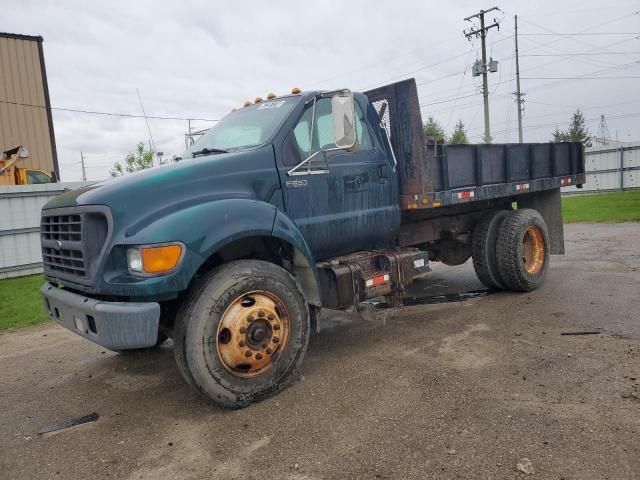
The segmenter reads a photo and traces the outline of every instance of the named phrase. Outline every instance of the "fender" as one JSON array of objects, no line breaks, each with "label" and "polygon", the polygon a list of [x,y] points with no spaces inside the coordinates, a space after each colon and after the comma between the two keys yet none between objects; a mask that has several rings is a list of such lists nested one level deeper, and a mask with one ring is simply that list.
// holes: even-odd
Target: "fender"
[{"label": "fender", "polygon": [[320,306],[320,291],[313,256],[300,231],[290,219],[273,205],[258,200],[242,198],[216,200],[192,206],[174,212],[157,220],[127,239],[125,243],[132,244],[146,244],[180,240],[187,246],[187,253],[178,272],[164,277],[165,285],[171,282],[177,291],[186,289],[190,280],[204,262],[212,255],[231,242],[247,237],[261,236],[278,238],[292,245],[294,249],[293,267],[309,304]]},{"label": "fender", "polygon": [[321,296],[318,276],[313,255],[301,232],[292,220],[281,210],[277,210],[276,216],[273,226],[273,236],[289,243],[294,247],[294,267],[296,275],[301,284],[307,298],[308,303],[318,307],[321,307]]}]

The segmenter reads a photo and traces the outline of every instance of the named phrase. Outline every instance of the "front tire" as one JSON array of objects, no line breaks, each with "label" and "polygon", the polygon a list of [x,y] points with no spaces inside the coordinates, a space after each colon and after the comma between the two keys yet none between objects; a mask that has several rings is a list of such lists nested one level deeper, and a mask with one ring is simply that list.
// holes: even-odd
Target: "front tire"
[{"label": "front tire", "polygon": [[186,380],[211,402],[227,407],[240,408],[278,393],[288,385],[298,370],[307,348],[310,334],[310,320],[308,307],[304,296],[294,278],[284,269],[268,262],[256,260],[241,260],[228,263],[204,275],[197,283],[180,310],[175,326],[174,353],[179,370]]},{"label": "front tire", "polygon": [[547,226],[539,213],[532,209],[523,209],[509,212],[499,229],[496,251],[500,275],[506,287],[511,290],[518,291],[532,291],[541,287],[548,269],[549,259],[549,236]]}]

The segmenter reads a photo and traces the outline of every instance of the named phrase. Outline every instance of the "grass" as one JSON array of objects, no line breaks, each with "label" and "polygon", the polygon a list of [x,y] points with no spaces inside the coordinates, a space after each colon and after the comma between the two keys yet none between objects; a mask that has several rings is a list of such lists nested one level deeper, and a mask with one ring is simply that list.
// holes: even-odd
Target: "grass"
[{"label": "grass", "polygon": [[0,331],[8,329],[40,324],[48,321],[41,299],[39,291],[40,288],[45,282],[43,275],[34,275],[23,277],[6,279],[0,280]]},{"label": "grass", "polygon": [[630,191],[626,192],[621,192],[590,195],[584,195],[565,197],[562,200],[563,217],[565,223],[603,223],[636,222],[640,222],[640,191]]}]

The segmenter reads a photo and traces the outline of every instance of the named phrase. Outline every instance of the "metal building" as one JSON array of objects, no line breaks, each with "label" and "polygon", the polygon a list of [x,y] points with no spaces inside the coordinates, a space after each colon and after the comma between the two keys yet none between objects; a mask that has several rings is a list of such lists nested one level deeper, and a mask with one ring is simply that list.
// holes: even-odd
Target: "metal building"
[{"label": "metal building", "polygon": [[21,145],[30,151],[30,158],[23,161],[20,166],[56,173],[54,177],[59,179],[59,171],[43,50],[43,37],[0,32],[0,152]]}]

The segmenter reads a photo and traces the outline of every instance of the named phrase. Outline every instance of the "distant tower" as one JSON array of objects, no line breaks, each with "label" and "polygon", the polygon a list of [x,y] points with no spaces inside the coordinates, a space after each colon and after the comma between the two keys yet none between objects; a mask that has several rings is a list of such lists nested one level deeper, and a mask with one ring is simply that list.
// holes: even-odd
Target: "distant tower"
[{"label": "distant tower", "polygon": [[600,145],[605,146],[611,144],[611,136],[608,127],[606,119],[603,113],[600,118],[600,123],[596,135],[594,139],[596,145]]}]

